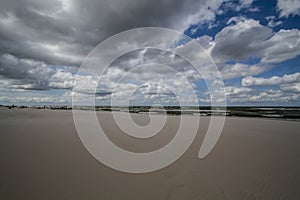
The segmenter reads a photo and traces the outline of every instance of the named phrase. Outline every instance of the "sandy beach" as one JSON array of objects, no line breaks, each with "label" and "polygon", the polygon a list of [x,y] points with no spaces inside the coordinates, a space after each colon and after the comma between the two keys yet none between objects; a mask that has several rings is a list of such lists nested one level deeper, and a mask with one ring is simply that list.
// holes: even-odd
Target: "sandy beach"
[{"label": "sandy beach", "polygon": [[[198,133],[192,145],[182,157],[170,166],[158,171],[142,174],[132,174],[116,171],[102,164],[89,154],[81,142],[75,128],[71,111],[27,109],[1,109],[0,114],[0,200],[26,199],[31,200],[37,199],[46,200],[75,199],[102,200],[132,200],[136,199],[151,200],[175,200],[226,199],[230,200],[253,199],[283,199],[296,200],[300,199],[300,132],[300,122],[252,118],[227,118],[221,137],[212,152],[205,158],[200,160],[197,155],[205,134],[209,120],[209,117],[202,117]],[[169,116],[164,128],[159,134],[151,138],[143,140],[130,137],[122,133],[114,123],[110,112],[97,112],[98,118],[112,141],[119,146],[132,152],[148,152],[162,147],[172,139],[178,126],[180,116]],[[146,125],[149,121],[148,115],[132,114],[133,119],[140,125]]]}]

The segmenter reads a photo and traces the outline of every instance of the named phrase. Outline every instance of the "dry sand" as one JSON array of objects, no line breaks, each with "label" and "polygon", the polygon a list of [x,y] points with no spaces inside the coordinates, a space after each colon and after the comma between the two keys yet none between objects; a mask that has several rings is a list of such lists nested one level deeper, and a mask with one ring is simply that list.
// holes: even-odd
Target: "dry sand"
[{"label": "dry sand", "polygon": [[[168,167],[155,172],[143,174],[133,174],[123,173],[106,167],[91,156],[83,146],[76,132],[71,111],[32,110],[28,109],[18,110],[5,110],[1,109],[0,116],[0,200],[22,199],[35,200],[74,200],[79,199],[96,200],[136,200],[144,200],[177,199],[182,200],[223,199],[236,200],[247,199],[300,199],[300,122],[244,118],[227,118],[223,132],[219,141],[211,153],[204,159],[198,160],[197,155],[210,118],[203,118],[198,134],[194,142],[187,152],[178,160]],[[164,130],[158,135],[146,140],[136,139],[120,133],[119,129],[115,126],[109,112],[99,112],[99,121],[104,125],[110,139],[121,147],[136,152],[145,152],[160,148],[173,138],[172,134],[177,127],[179,117],[173,116],[169,117]],[[146,124],[150,120],[146,115],[134,114],[133,118],[140,124]]]}]

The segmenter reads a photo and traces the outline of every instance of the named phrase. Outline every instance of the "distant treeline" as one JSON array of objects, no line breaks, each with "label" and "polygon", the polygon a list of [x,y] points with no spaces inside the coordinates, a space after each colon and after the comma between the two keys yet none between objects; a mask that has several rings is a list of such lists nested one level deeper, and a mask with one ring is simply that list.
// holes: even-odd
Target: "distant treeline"
[{"label": "distant treeline", "polygon": [[46,109],[61,110],[70,110],[73,108],[70,106],[34,106],[18,105],[19,106],[13,105],[0,105],[0,107],[5,107],[9,109],[24,109],[28,108],[41,109]]}]

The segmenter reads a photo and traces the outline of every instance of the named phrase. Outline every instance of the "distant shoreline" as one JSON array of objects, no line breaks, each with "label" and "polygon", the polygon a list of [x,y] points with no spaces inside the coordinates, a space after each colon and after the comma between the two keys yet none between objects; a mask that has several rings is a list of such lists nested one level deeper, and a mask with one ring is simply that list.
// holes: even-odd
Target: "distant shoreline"
[{"label": "distant shoreline", "polygon": [[240,117],[247,118],[255,118],[272,119],[283,120],[296,121],[300,121],[300,107],[234,107],[232,106],[224,108],[225,107],[216,107],[212,108],[207,106],[208,107],[190,107],[186,106],[181,108],[176,106],[156,107],[144,106],[119,107],[101,106],[92,107],[90,106],[74,106],[76,107],[68,106],[17,106],[13,105],[9,106],[4,105],[0,105],[0,110],[7,109],[36,109],[40,110],[44,109],[51,110],[70,110],[74,109],[79,110],[91,110],[109,112],[113,111],[126,112],[140,114],[146,114],[159,115],[164,114],[177,116],[180,115],[185,115],[208,116],[206,117],[213,116]]}]

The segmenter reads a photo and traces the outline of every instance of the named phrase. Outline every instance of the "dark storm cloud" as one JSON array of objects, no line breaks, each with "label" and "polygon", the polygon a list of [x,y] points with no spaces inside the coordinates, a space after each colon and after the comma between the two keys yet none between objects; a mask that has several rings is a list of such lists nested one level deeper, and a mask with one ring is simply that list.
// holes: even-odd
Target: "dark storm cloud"
[{"label": "dark storm cloud", "polygon": [[[123,1],[89,0],[85,1],[81,0],[69,1],[38,1],[26,0],[24,1],[9,0],[0,2],[0,54],[11,54],[19,58],[27,58],[42,61],[48,64],[59,65],[73,65],[78,66],[91,49],[100,42],[112,35],[131,28],[146,26],[156,26],[182,29],[188,18],[202,9],[213,12],[207,7],[215,4],[219,6],[219,3],[210,3],[208,6],[208,1],[204,0],[196,1],[153,1],[127,0]],[[197,21],[201,21],[201,16],[198,16]]]},{"label": "dark storm cloud", "polygon": [[[50,88],[49,84],[49,80],[55,72],[50,68],[54,65],[76,67],[80,66],[83,59],[98,43],[109,37],[122,31],[137,27],[150,26],[166,27],[181,30],[192,22],[198,23],[213,20],[215,12],[222,0],[212,2],[208,0],[202,0],[196,1],[192,0],[184,1],[177,0],[173,1],[162,1],[156,0],[152,1],[130,0],[117,1],[115,0],[57,0],[45,1],[25,0],[21,1],[17,0],[5,0],[0,2],[0,78],[9,80],[14,88],[46,90]],[[71,80],[65,81],[59,79],[59,83],[50,83],[55,88],[65,87],[70,88]],[[197,15],[201,9],[203,15]]]},{"label": "dark storm cloud", "polygon": [[41,62],[30,60],[18,59],[14,56],[6,54],[0,57],[0,75],[1,75],[7,78],[12,79],[11,86],[12,88],[21,89],[44,90],[48,89],[48,84],[49,84],[48,80],[51,74],[51,71],[48,66]]}]

